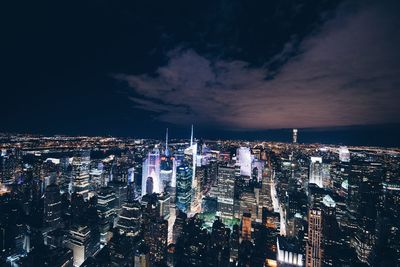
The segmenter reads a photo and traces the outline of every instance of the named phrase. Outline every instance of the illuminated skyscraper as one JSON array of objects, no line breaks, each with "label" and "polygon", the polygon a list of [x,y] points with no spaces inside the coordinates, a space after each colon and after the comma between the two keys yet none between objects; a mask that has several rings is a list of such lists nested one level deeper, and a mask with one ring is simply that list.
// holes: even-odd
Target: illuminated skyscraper
[{"label": "illuminated skyscraper", "polygon": [[122,205],[121,211],[119,215],[118,214],[118,218],[116,226],[120,233],[126,236],[133,237],[135,237],[139,235],[141,231],[141,219],[142,215],[140,203],[136,201],[132,201],[134,202],[127,202]]},{"label": "illuminated skyscraper", "polygon": [[311,157],[310,167],[309,172],[309,184],[316,184],[318,187],[323,188],[323,173],[322,158],[320,157]]},{"label": "illuminated skyscraper", "polygon": [[94,254],[99,248],[98,246],[99,244],[92,236],[92,232],[88,226],[73,226],[69,232],[69,237],[65,245],[73,251],[74,266],[79,266],[89,257],[93,256]]},{"label": "illuminated skyscraper", "polygon": [[176,166],[176,162],[174,157],[170,155],[168,144],[168,127],[166,133],[165,148],[164,153],[161,157],[160,166],[160,181],[162,185],[162,186],[161,190],[164,191],[166,187],[175,187],[176,185],[176,174],[175,170]]},{"label": "illuminated skyscraper", "polygon": [[336,204],[334,200],[328,195],[323,198],[321,207],[322,211],[322,219],[323,228],[322,226],[323,234],[322,242],[323,252],[323,257],[322,261],[324,266],[336,266],[335,257],[335,250],[337,250],[339,231],[339,230],[336,218]]},{"label": "illuminated skyscraper", "polygon": [[44,219],[47,227],[49,227],[53,229],[59,228],[61,225],[61,201],[59,188],[56,184],[52,184],[48,186],[47,185],[46,190],[44,196],[44,210],[45,214]]},{"label": "illuminated skyscraper", "polygon": [[72,166],[73,174],[73,191],[83,196],[84,200],[88,200],[89,186],[90,186],[89,182],[90,174],[89,176],[90,158],[90,152],[88,151],[83,151],[80,156],[76,157],[73,158]]},{"label": "illuminated skyscraper", "polygon": [[252,160],[251,159],[251,155],[250,148],[246,147],[241,147],[237,149],[236,155],[238,162],[240,166],[240,174],[246,176],[250,177],[251,175],[251,164]]},{"label": "illuminated skyscraper", "polygon": [[201,196],[197,179],[195,179],[197,162],[197,143],[194,143],[193,134],[193,126],[192,124],[191,129],[190,146],[184,150],[184,164],[188,166],[190,169],[192,177],[191,178],[191,201],[190,210],[188,210],[188,212],[190,211],[195,212],[199,212],[201,209]]},{"label": "illuminated skyscraper", "polygon": [[191,196],[192,184],[192,172],[191,168],[187,165],[182,165],[177,168],[176,194],[176,205],[178,209],[186,213],[190,211]]},{"label": "illuminated skyscraper", "polygon": [[297,138],[298,130],[297,129],[293,129],[293,133],[292,140],[293,144],[296,144],[297,142]]},{"label": "illuminated skyscraper", "polygon": [[234,215],[234,200],[235,178],[235,167],[218,167],[218,199],[217,197],[218,204],[218,210],[217,214],[222,218],[232,219]]},{"label": "illuminated skyscraper", "polygon": [[143,163],[142,170],[142,196],[150,192],[149,190],[151,189],[151,193],[159,193],[163,190],[161,181],[160,180],[160,152],[158,148],[155,148],[149,152],[146,158]]},{"label": "illuminated skyscraper", "polygon": [[160,172],[160,179],[162,187],[162,191],[163,191],[167,188],[172,187],[172,182],[174,173],[173,169],[174,165],[174,159],[175,158],[164,155],[162,157],[161,155]]},{"label": "illuminated skyscraper", "polygon": [[322,243],[322,213],[320,209],[316,208],[310,208],[308,215],[308,238],[306,246],[306,267],[322,267],[322,258],[323,254]]},{"label": "illuminated skyscraper", "polygon": [[99,218],[100,240],[102,244],[106,244],[109,240],[111,236],[110,230],[114,222],[116,215],[116,208],[115,210],[116,203],[116,199],[115,194],[111,187],[102,187],[98,193],[97,211]]}]

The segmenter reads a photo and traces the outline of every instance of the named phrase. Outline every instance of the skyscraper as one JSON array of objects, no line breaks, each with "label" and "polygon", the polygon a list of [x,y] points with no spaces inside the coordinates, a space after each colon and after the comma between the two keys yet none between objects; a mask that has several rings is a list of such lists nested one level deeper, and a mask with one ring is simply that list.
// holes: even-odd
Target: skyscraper
[{"label": "skyscraper", "polygon": [[217,214],[222,218],[232,219],[234,215],[234,200],[235,178],[235,167],[218,167],[218,195],[217,199],[218,203]]},{"label": "skyscraper", "polygon": [[61,225],[61,200],[60,195],[59,188],[56,184],[52,184],[48,186],[47,186],[45,191],[44,198],[44,210],[45,214],[44,218],[46,226],[55,229],[59,228]]},{"label": "skyscraper", "polygon": [[89,182],[90,174],[89,176],[90,158],[90,152],[88,151],[83,151],[85,152],[81,152],[81,155],[73,158],[72,166],[73,176],[73,191],[83,196],[84,200],[87,200],[89,196],[89,186],[90,186]]},{"label": "skyscraper", "polygon": [[294,144],[298,143],[297,142],[297,138],[298,130],[297,129],[293,129],[292,142]]},{"label": "skyscraper", "polygon": [[126,236],[131,237],[136,237],[140,234],[141,230],[141,220],[142,214],[141,210],[140,203],[136,201],[132,201],[134,202],[125,202],[122,206],[120,214],[119,213],[118,218],[116,226],[119,230],[120,233]]},{"label": "skyscraper", "polygon": [[73,251],[74,266],[79,266],[89,257],[93,256],[96,251],[98,250],[97,243],[92,236],[90,228],[87,226],[73,226],[69,232],[69,237],[65,245]]},{"label": "skyscraper", "polygon": [[163,191],[167,188],[171,187],[172,186],[172,182],[174,171],[173,173],[174,161],[173,163],[174,159],[175,158],[164,155],[162,157],[161,155],[160,170],[160,180],[162,187],[162,191]]},{"label": "skyscraper", "polygon": [[[163,188],[160,179],[160,152],[158,148],[155,148],[148,152],[147,156],[143,163],[142,170],[142,196],[148,193],[158,193],[162,192]],[[149,191],[151,188],[151,192]]]},{"label": "skyscraper", "polygon": [[116,208],[115,210],[116,203],[116,199],[115,194],[111,187],[104,187],[99,190],[98,197],[97,210],[99,218],[99,222],[100,238],[101,243],[104,244],[108,242],[110,237],[110,230],[116,216]]},{"label": "skyscraper", "polygon": [[322,261],[324,266],[336,266],[335,257],[335,250],[338,250],[339,230],[336,218],[336,204],[334,200],[328,195],[323,198],[321,207],[322,213],[322,226],[323,236],[322,241],[323,253],[323,257]]},{"label": "skyscraper", "polygon": [[176,204],[177,208],[186,213],[190,211],[191,198],[192,180],[192,172],[191,168],[187,165],[186,166],[185,164],[178,167],[177,170],[176,192]]},{"label": "skyscraper", "polygon": [[320,157],[311,157],[310,167],[309,172],[309,184],[316,184],[318,187],[323,188],[323,177],[322,158]]},{"label": "skyscraper", "polygon": [[251,155],[250,148],[246,147],[241,147],[237,149],[236,154],[237,159],[240,166],[240,174],[246,176],[250,177],[251,175],[251,164],[252,160],[251,159]]},{"label": "skyscraper", "polygon": [[322,243],[322,214],[320,209],[316,208],[311,208],[308,213],[308,238],[306,246],[306,267],[322,267],[322,258],[323,254]]},{"label": "skyscraper", "polygon": [[195,179],[197,162],[197,143],[194,142],[193,131],[194,131],[193,124],[191,127],[191,133],[189,147],[187,147],[184,151],[184,163],[190,168],[192,177],[191,178],[191,200],[190,211],[195,212],[197,212],[201,209],[200,204],[201,206],[201,201],[198,189],[199,189],[198,181]]}]

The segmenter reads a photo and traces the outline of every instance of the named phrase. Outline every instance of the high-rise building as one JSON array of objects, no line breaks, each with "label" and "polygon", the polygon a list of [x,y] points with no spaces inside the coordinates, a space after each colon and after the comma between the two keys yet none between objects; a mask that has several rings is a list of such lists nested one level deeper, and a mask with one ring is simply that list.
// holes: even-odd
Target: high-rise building
[{"label": "high-rise building", "polygon": [[164,219],[165,212],[169,212],[169,208],[167,204],[169,197],[166,195],[159,195],[153,194],[151,195],[147,195],[142,198],[142,223],[143,237],[145,242],[149,249],[150,262],[153,264],[158,264],[166,262],[166,254],[168,235],[168,221]]},{"label": "high-rise building", "polygon": [[136,201],[132,201],[134,202],[125,202],[122,206],[120,214],[119,213],[116,228],[119,229],[120,234],[122,234],[129,237],[136,237],[140,234],[141,230],[141,219],[142,215],[140,203]]},{"label": "high-rise building", "polygon": [[[180,236],[176,244],[176,266],[206,266],[207,258],[207,245],[209,241],[209,237],[208,233],[201,228],[201,221],[195,216],[190,218],[184,226]],[[211,264],[208,266],[216,266]]]},{"label": "high-rise building", "polygon": [[379,206],[379,196],[382,189],[382,180],[383,176],[382,169],[382,164],[368,160],[366,161],[363,160],[359,161],[355,161],[351,164],[351,168],[349,177],[347,203],[348,215],[351,227],[350,244],[355,250],[358,258],[361,262],[367,263],[371,254],[375,240],[375,232],[378,208]]},{"label": "high-rise building", "polygon": [[310,208],[308,214],[308,239],[306,245],[306,267],[321,267],[322,265],[323,250],[322,245],[322,213],[320,209],[316,208]]},{"label": "high-rise building", "polygon": [[[376,230],[376,235],[373,252],[367,263],[371,266],[400,266],[400,183],[397,181],[383,182],[383,193],[381,197],[381,206],[378,211]],[[384,254],[385,258],[382,258],[382,254]]]},{"label": "high-rise building", "polygon": [[90,177],[90,181],[91,185],[92,185],[96,188],[103,187],[101,186],[106,186],[107,182],[105,179],[105,176],[103,175],[103,171],[99,169],[91,169],[89,173]]},{"label": "high-rise building", "polygon": [[298,129],[293,129],[292,139],[292,143],[295,144],[297,143],[298,131]]},{"label": "high-rise building", "polygon": [[173,225],[173,243],[177,244],[176,243],[181,234],[182,234],[184,226],[185,226],[187,217],[186,213],[182,212],[178,210],[175,221]]},{"label": "high-rise building", "polygon": [[217,200],[218,202],[217,215],[221,217],[221,218],[232,219],[234,215],[234,200],[235,178],[235,167],[218,167],[218,195]]},{"label": "high-rise building", "polygon": [[62,223],[61,218],[61,214],[62,208],[59,188],[56,184],[52,184],[48,186],[47,186],[45,191],[44,198],[44,220],[47,227],[54,229],[60,228]]},{"label": "high-rise building", "polygon": [[189,166],[184,164],[178,167],[177,170],[176,193],[176,207],[182,211],[186,213],[190,211],[191,202],[192,184],[192,170]]},{"label": "high-rise building", "polygon": [[87,200],[89,196],[89,186],[90,186],[89,182],[90,174],[89,176],[90,158],[90,152],[88,151],[83,151],[80,156],[74,157],[72,162],[73,180],[73,190],[74,192],[83,196],[84,200]]},{"label": "high-rise building", "polygon": [[2,150],[2,152],[0,156],[0,182],[4,184],[10,184],[14,182],[15,178],[17,161],[15,157],[11,154],[7,154],[7,150]]},{"label": "high-rise building", "polygon": [[167,244],[168,234],[168,221],[161,218],[153,218],[147,222],[144,228],[145,230],[144,235],[144,239],[150,250],[150,262],[155,263],[161,263],[166,261]]},{"label": "high-rise building", "polygon": [[116,199],[115,194],[111,187],[103,187],[99,190],[98,195],[97,210],[99,218],[100,242],[105,245],[109,240],[111,236],[111,232],[110,231],[116,217]]},{"label": "high-rise building", "polygon": [[251,232],[252,226],[251,221],[252,223],[251,214],[249,213],[244,213],[242,217],[241,224],[242,224],[241,231],[241,239],[244,240],[251,240]]},{"label": "high-rise building", "polygon": [[[173,169],[175,164],[174,160],[175,161],[174,157],[170,156],[163,155],[162,157],[161,155],[160,170],[160,179],[163,193],[166,189],[172,187],[173,178],[174,174],[174,170]],[[173,187],[175,187],[176,181],[174,181],[174,183]]]},{"label": "high-rise building", "polygon": [[190,140],[189,147],[185,148],[184,150],[184,154],[183,163],[189,167],[191,172],[192,177],[191,178],[191,196],[190,211],[194,213],[199,212],[201,209],[201,197],[200,184],[199,186],[198,181],[196,178],[197,158],[198,148],[197,143],[194,142],[193,133],[193,126],[192,124],[191,131],[191,135]]},{"label": "high-rise building", "polygon": [[250,148],[246,147],[241,147],[237,149],[236,153],[236,157],[240,166],[240,174],[246,176],[251,177],[251,162],[252,164],[251,153]]},{"label": "high-rise building", "polygon": [[310,167],[309,172],[309,184],[316,184],[318,187],[323,188],[323,171],[322,158],[320,157],[311,157]]},{"label": "high-rise building", "polygon": [[74,266],[79,266],[89,257],[93,256],[98,249],[99,243],[92,237],[90,228],[87,226],[74,226],[70,229],[67,243],[66,241],[66,246],[73,251]]},{"label": "high-rise building", "polygon": [[335,252],[338,251],[339,239],[339,233],[340,233],[337,222],[336,217],[336,203],[328,194],[323,198],[321,207],[322,213],[322,233],[323,239],[322,237],[323,257],[322,262],[324,266],[334,266],[338,264],[335,260]]},{"label": "high-rise building", "polygon": [[146,158],[143,163],[142,170],[142,196],[146,194],[157,193],[162,192],[163,188],[162,183],[160,180],[160,152],[158,148],[155,148],[149,152]]},{"label": "high-rise building", "polygon": [[207,260],[208,266],[221,266],[228,267],[230,258],[230,250],[229,246],[230,242],[230,229],[225,227],[225,226],[219,218],[213,222],[212,229],[210,239],[209,250],[207,254]]},{"label": "high-rise building", "polygon": [[291,242],[286,238],[282,236],[278,236],[276,240],[278,266],[292,267],[299,266],[303,266],[303,253],[302,255],[301,250],[297,245],[297,244]]},{"label": "high-rise building", "polygon": [[159,211],[159,217],[164,219],[168,220],[168,219],[170,215],[171,198],[169,194],[167,193],[163,193],[159,195],[157,199],[158,199]]}]

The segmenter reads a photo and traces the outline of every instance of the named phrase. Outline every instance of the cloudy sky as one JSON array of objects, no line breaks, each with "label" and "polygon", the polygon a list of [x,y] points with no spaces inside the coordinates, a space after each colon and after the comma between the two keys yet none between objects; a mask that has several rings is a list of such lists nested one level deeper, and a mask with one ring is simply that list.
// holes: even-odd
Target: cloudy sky
[{"label": "cloudy sky", "polygon": [[[400,18],[400,5],[395,0],[371,1],[296,0],[252,1],[225,0],[193,1],[104,1],[94,1],[26,3],[22,11],[20,5],[10,6],[6,19],[8,25],[6,42],[2,44],[7,70],[1,86],[4,118],[0,130],[39,133],[108,134],[142,136],[158,136],[164,127],[176,128],[177,133],[192,123],[206,135],[211,132],[238,137],[245,132],[273,131],[293,128],[326,130],[363,128],[376,133],[383,137],[394,130],[399,132],[400,114]],[[369,135],[364,140],[374,139],[377,135]]]}]

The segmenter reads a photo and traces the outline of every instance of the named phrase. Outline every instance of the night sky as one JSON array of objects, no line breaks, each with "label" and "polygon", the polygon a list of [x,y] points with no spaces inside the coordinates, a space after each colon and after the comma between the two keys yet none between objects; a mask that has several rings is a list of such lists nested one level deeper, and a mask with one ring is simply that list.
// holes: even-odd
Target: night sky
[{"label": "night sky", "polygon": [[30,133],[107,135],[162,138],[165,128],[169,126],[171,137],[189,136],[190,124],[194,123],[197,136],[208,138],[255,138],[290,141],[290,128],[300,128],[299,141],[394,146],[400,146],[400,1],[272,0],[245,0],[161,1],[81,0],[77,1],[10,1],[2,7],[2,20],[1,57],[2,71],[0,103],[1,107],[0,131]]}]

